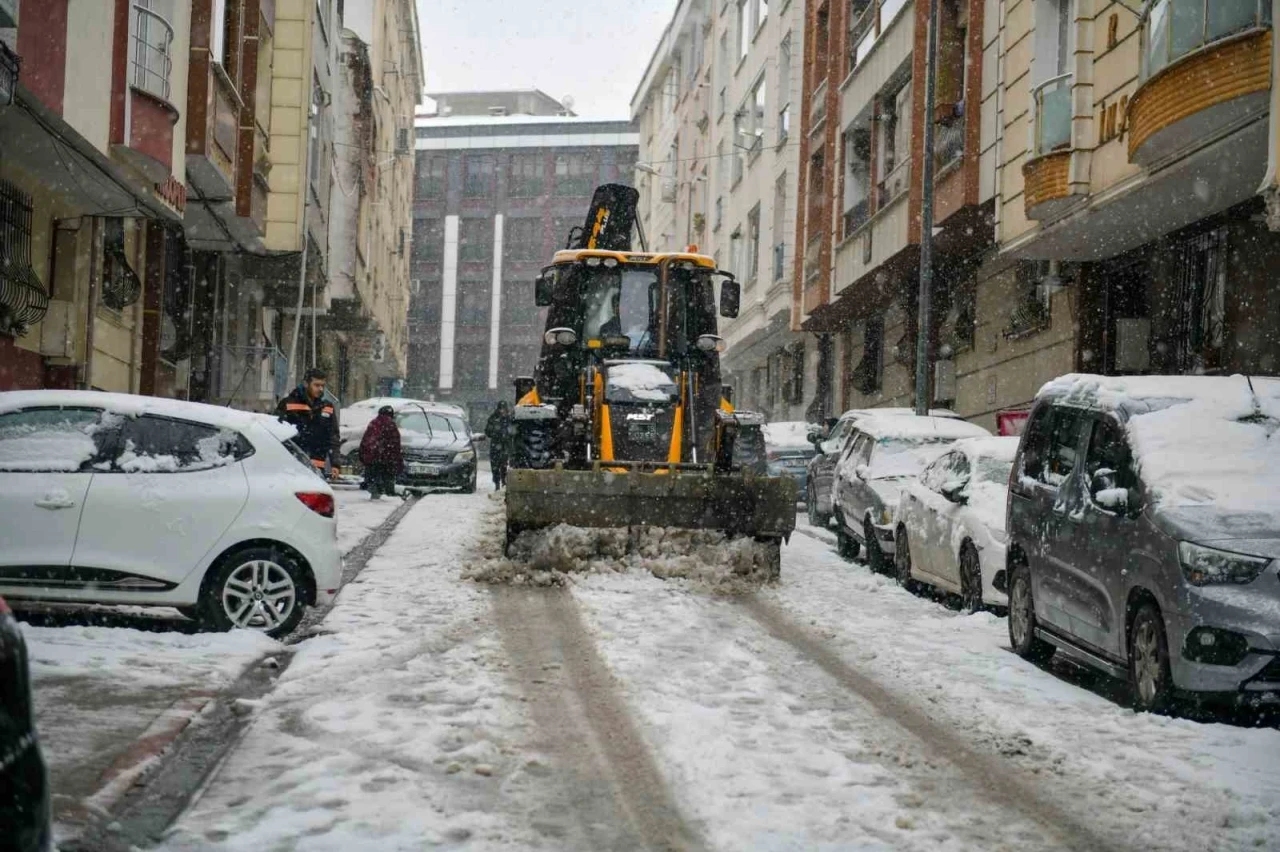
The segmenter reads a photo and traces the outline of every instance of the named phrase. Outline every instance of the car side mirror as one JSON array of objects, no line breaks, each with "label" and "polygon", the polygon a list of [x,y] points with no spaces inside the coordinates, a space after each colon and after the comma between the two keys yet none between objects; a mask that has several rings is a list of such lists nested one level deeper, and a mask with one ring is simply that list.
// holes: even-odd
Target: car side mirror
[{"label": "car side mirror", "polygon": [[554,301],[554,271],[544,271],[535,278],[535,305],[539,307],[544,307],[551,306]]},{"label": "car side mirror", "polygon": [[964,492],[968,484],[968,481],[958,480],[953,480],[946,483],[940,490],[941,495],[950,502],[961,505],[968,504],[967,496]]},{"label": "car side mirror", "polygon": [[741,295],[741,285],[731,277],[727,277],[720,285],[720,316],[727,318],[735,318],[739,315]]},{"label": "car side mirror", "polygon": [[860,464],[855,467],[854,473],[857,477],[864,480],[867,478],[868,468],[866,464]]},{"label": "car side mirror", "polygon": [[1099,507],[1104,510],[1121,514],[1128,514],[1131,506],[1136,505],[1135,496],[1131,489],[1119,487],[1116,471],[1108,468],[1101,468],[1089,477],[1089,490],[1094,503]]}]

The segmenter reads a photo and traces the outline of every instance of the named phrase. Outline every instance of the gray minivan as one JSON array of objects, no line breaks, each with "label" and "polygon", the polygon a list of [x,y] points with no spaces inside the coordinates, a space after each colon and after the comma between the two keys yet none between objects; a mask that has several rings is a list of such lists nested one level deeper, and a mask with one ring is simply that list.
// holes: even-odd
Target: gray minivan
[{"label": "gray minivan", "polygon": [[1007,519],[1009,542],[1005,576],[996,576],[996,586],[1008,592],[1011,647],[1023,657],[1043,662],[1059,649],[1074,659],[1129,680],[1138,709],[1164,710],[1177,692],[1224,693],[1271,699],[1280,696],[1280,421],[1280,379],[1223,377],[1112,377],[1068,375],[1043,387],[1026,426],[1011,475]]}]

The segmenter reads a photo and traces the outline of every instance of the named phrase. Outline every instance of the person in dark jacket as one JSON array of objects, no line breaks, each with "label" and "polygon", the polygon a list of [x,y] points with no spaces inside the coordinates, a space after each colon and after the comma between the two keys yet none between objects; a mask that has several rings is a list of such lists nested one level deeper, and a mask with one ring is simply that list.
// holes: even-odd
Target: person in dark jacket
[{"label": "person in dark jacket", "polygon": [[511,442],[512,420],[509,404],[505,401],[500,401],[496,409],[487,419],[484,433],[489,440],[489,458],[495,490],[502,488],[505,484]]},{"label": "person in dark jacket", "polygon": [[324,371],[313,368],[306,372],[304,380],[279,402],[276,414],[283,420],[294,426],[298,433],[296,442],[309,457],[314,467],[320,472],[336,476],[339,470],[334,460],[340,444],[338,416],[334,406],[325,396],[325,389],[327,376]]},{"label": "person in dark jacket", "polygon": [[401,437],[391,406],[381,406],[377,415],[366,429],[360,445],[360,458],[366,469],[368,488],[372,500],[379,500],[383,494],[394,495],[396,478],[403,468]]}]

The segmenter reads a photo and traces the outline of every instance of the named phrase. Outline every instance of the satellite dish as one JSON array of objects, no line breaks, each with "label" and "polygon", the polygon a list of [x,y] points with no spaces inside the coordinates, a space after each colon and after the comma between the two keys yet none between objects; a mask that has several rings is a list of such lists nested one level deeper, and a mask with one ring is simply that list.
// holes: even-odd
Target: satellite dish
[{"label": "satellite dish", "polygon": [[561,98],[561,102],[566,112],[572,112],[575,104],[575,98],[571,95],[568,94]]}]

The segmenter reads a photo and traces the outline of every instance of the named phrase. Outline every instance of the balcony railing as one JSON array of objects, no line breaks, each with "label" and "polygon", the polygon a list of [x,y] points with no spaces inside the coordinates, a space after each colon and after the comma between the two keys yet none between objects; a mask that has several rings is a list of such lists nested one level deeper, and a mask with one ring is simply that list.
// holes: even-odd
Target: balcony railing
[{"label": "balcony railing", "polygon": [[888,29],[906,5],[906,0],[881,0],[870,4],[849,29],[850,61],[850,71],[854,70],[862,65],[883,33]]},{"label": "balcony railing", "polygon": [[818,235],[810,239],[806,247],[804,263],[805,281],[806,286],[819,277],[821,271],[820,264],[822,241],[822,236]]},{"label": "balcony railing", "polygon": [[1271,0],[1159,0],[1150,7],[1144,23],[1144,74],[1148,77],[1181,58],[1216,41],[1247,30],[1271,25]]},{"label": "balcony railing", "polygon": [[842,220],[842,238],[848,238],[869,219],[869,197],[864,197],[844,212]]},{"label": "balcony railing", "polygon": [[908,190],[910,186],[910,161],[906,160],[898,166],[883,180],[877,186],[878,200],[877,209],[883,208]]},{"label": "balcony railing", "polygon": [[812,95],[810,107],[810,127],[815,126],[826,116],[827,104],[827,97],[828,85],[825,79],[819,83]]},{"label": "balcony railing", "polygon": [[1047,80],[1033,89],[1035,104],[1035,155],[1039,156],[1069,147],[1070,143],[1072,113],[1071,96],[1073,74],[1065,74]]},{"label": "balcony railing", "polygon": [[173,61],[172,53],[173,29],[163,16],[140,6],[134,6],[132,45],[132,85],[167,101],[170,99],[170,85]]},{"label": "balcony railing", "polygon": [[941,171],[963,156],[965,136],[964,103],[960,102],[953,107],[952,114],[940,119],[936,123],[934,158],[936,171]]}]

